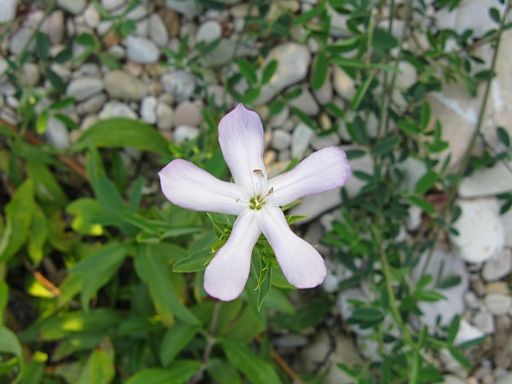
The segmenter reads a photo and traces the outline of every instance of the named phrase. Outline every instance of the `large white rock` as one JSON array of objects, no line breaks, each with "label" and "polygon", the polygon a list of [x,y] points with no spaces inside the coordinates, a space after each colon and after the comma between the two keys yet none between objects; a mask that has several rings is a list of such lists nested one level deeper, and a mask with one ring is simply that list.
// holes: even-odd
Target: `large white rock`
[{"label": "large white rock", "polygon": [[287,42],[276,47],[271,50],[267,58],[267,63],[272,60],[278,61],[278,66],[269,83],[262,87],[260,95],[254,103],[258,105],[263,104],[271,100],[277,92],[304,79],[307,74],[311,60],[311,56],[307,48],[303,45],[292,42]]},{"label": "large white rock", "polygon": [[489,168],[480,168],[473,172],[470,176],[463,178],[459,186],[458,192],[460,197],[468,198],[490,196],[506,192],[512,191],[512,174],[510,170],[512,167],[512,162],[508,162],[506,165],[502,162],[498,162],[493,166]]},{"label": "large white rock", "polygon": [[493,0],[463,0],[452,12],[447,6],[435,13],[438,28],[443,29],[451,29],[460,34],[469,29],[473,30],[475,36],[481,36],[489,30],[497,28],[497,24],[493,21],[489,15],[488,9],[492,7],[497,7],[502,13],[504,6]]},{"label": "large white rock", "polygon": [[504,244],[504,228],[499,213],[499,206],[496,199],[491,198],[470,199],[472,200],[459,199],[456,204],[462,209],[462,213],[459,219],[455,222],[453,226],[459,233],[458,235],[450,234],[449,237],[452,245],[457,254],[464,260],[471,263],[480,263],[489,259],[498,252],[502,251]]},{"label": "large white rock", "polygon": [[160,15],[154,12],[149,18],[149,35],[152,41],[156,43],[159,47],[167,46],[169,39],[169,34],[166,26]]},{"label": "large white rock", "polygon": [[304,123],[300,122],[293,131],[292,135],[291,150],[291,154],[292,158],[298,158],[300,161],[303,158],[309,146],[314,135],[314,131],[308,126]]}]

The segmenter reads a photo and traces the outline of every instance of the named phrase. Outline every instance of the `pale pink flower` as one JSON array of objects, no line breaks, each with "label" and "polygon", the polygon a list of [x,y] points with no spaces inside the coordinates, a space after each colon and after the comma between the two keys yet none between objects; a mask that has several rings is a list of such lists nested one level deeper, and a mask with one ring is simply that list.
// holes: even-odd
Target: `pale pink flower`
[{"label": "pale pink flower", "polygon": [[280,266],[289,283],[299,288],[312,288],[321,284],[327,274],[324,260],[312,246],[292,232],[280,207],[291,203],[304,196],[316,194],[342,186],[350,176],[350,167],[344,151],[336,147],[327,147],[311,154],[291,170],[269,180],[263,160],[264,142],[264,131],[259,115],[240,104],[219,122],[219,142],[225,160],[233,176],[235,183],[222,181],[188,161],[181,159],[174,160],[159,172],[162,190],[168,200],[181,207],[193,210],[238,215],[229,238],[219,250],[206,268],[204,279],[204,287],[208,294],[221,300],[228,301],[237,298],[243,290],[249,275],[252,251],[261,233],[265,235],[273,250]]}]

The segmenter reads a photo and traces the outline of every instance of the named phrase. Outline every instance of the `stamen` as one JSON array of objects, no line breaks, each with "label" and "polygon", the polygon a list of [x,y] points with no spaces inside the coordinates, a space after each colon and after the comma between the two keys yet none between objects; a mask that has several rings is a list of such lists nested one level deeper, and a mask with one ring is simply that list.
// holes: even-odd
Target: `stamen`
[{"label": "stamen", "polygon": [[274,189],[274,187],[271,187],[267,194],[264,196],[266,197],[273,193]]},{"label": "stamen", "polygon": [[256,173],[258,174],[262,177],[264,177],[264,172],[263,174],[262,170],[258,169],[256,169],[252,171],[254,172],[252,173]]}]

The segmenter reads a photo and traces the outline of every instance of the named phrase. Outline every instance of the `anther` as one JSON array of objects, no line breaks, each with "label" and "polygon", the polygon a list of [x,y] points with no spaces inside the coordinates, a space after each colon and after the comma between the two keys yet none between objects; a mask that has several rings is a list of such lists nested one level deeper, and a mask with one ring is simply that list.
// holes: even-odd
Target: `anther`
[{"label": "anther", "polygon": [[271,187],[267,194],[264,196],[266,197],[273,193],[274,189],[274,187]]},{"label": "anther", "polygon": [[262,177],[264,177],[264,172],[263,174],[262,170],[258,169],[256,169],[252,171],[254,172],[252,173],[256,173],[258,174]]}]

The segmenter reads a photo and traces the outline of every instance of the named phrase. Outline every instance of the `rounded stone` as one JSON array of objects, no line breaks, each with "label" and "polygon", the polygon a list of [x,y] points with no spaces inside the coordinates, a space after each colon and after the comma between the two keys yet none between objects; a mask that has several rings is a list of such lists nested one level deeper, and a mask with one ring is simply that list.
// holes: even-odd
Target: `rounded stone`
[{"label": "rounded stone", "polygon": [[146,95],[147,91],[143,82],[139,79],[121,70],[115,70],[106,74],[104,80],[105,89],[111,98],[126,99],[137,101],[141,100]]},{"label": "rounded stone", "polygon": [[73,97],[78,101],[82,101],[103,91],[104,87],[104,84],[102,80],[94,77],[82,77],[84,78],[73,79],[68,85],[66,92],[67,95]]},{"label": "rounded stone", "polygon": [[127,49],[127,55],[128,59],[137,63],[144,64],[152,64],[157,62],[160,56],[160,50],[155,43],[148,39],[144,37],[138,36],[129,36],[126,41]]},{"label": "rounded stone", "polygon": [[174,123],[176,127],[181,125],[197,127],[202,123],[203,119],[201,114],[201,110],[198,106],[191,102],[186,101],[181,103],[176,107],[174,115]]}]

